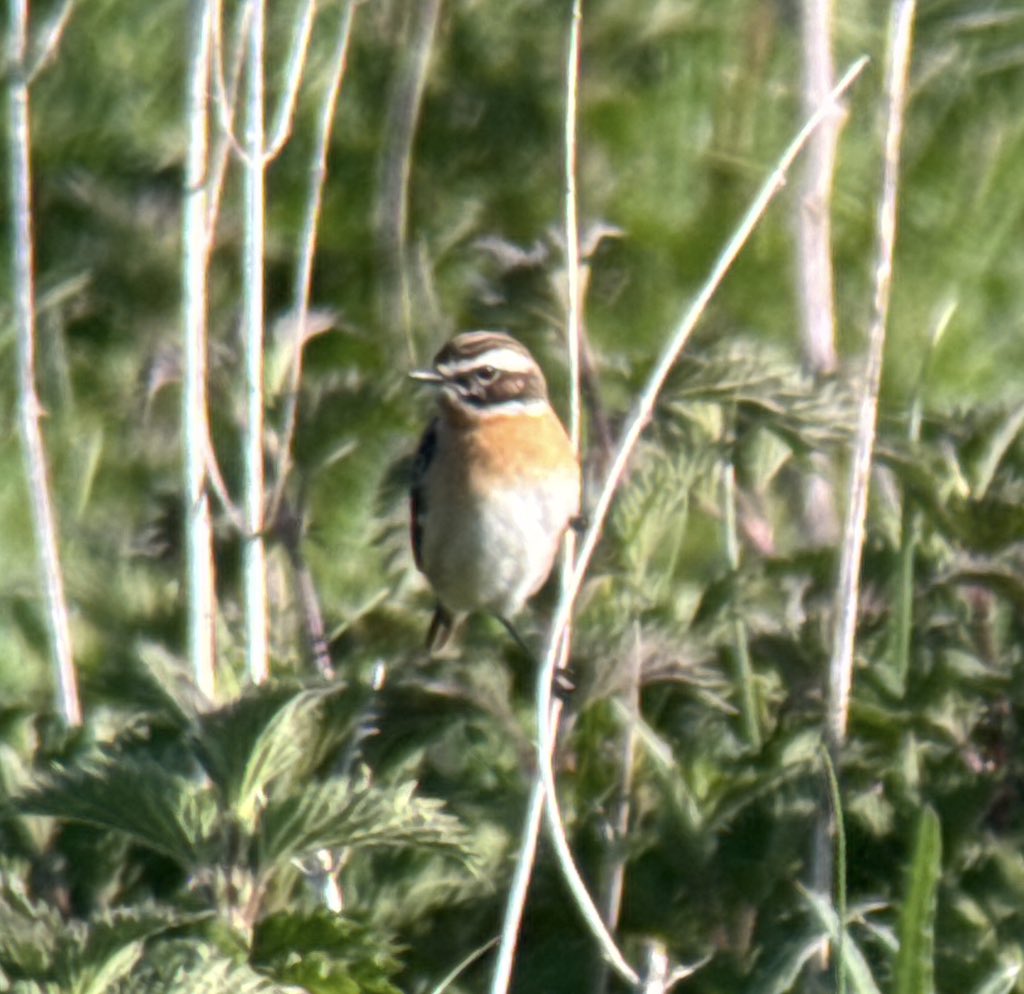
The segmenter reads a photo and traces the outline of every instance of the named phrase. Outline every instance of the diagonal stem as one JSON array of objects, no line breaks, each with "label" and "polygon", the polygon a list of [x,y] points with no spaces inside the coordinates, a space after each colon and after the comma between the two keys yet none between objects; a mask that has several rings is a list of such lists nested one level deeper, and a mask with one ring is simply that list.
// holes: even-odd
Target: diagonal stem
[{"label": "diagonal stem", "polygon": [[613,499],[631,455],[650,418],[666,378],[723,279],[785,181],[789,169],[811,135],[867,64],[867,57],[860,58],[847,71],[824,103],[812,114],[783,153],[775,169],[767,178],[716,262],[707,280],[675,329],[634,408],[601,489],[571,574],[561,593],[556,609],[538,683],[536,709],[540,739],[538,749],[539,769],[548,801],[546,809],[549,832],[567,883],[584,918],[614,968],[626,982],[636,985],[638,976],[620,954],[573,862],[557,803],[552,760],[555,739],[549,721],[553,679],[573,608]]}]

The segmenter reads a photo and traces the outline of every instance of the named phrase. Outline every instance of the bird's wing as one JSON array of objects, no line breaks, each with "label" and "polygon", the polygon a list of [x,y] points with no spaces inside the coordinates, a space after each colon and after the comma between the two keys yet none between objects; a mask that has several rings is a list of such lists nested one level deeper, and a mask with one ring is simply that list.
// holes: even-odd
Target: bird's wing
[{"label": "bird's wing", "polygon": [[425,480],[428,468],[434,456],[437,443],[437,418],[428,425],[421,439],[414,462],[410,490],[410,520],[411,542],[416,566],[422,571],[422,553],[421,548],[422,540],[423,522],[428,511],[425,490]]}]

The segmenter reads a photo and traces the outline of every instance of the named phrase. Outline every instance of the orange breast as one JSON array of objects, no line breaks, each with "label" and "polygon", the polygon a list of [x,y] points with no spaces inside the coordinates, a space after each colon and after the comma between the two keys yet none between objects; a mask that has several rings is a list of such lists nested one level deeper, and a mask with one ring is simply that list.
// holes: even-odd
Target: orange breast
[{"label": "orange breast", "polygon": [[566,475],[578,473],[576,459],[564,428],[552,411],[541,415],[493,415],[459,432],[465,465],[474,467],[474,483],[489,487],[501,481],[527,481],[562,470]]}]

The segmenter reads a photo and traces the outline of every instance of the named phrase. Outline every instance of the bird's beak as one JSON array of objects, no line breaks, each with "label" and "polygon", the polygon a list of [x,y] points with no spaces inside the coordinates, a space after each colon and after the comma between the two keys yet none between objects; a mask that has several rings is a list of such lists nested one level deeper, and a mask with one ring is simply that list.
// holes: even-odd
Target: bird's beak
[{"label": "bird's beak", "polygon": [[423,370],[416,370],[409,373],[409,377],[417,381],[436,385],[444,382],[444,377],[434,369],[425,369]]}]

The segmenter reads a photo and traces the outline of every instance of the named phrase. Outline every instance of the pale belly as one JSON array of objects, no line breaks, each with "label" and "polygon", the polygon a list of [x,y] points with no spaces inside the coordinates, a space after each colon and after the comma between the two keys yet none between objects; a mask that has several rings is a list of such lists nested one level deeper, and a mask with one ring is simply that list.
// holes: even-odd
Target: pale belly
[{"label": "pale belly", "polygon": [[569,520],[578,512],[579,486],[576,476],[551,478],[543,485],[491,491],[485,500],[462,493],[459,499],[433,502],[423,537],[423,568],[443,605],[455,612],[486,610],[511,618],[543,584],[549,574]]}]

